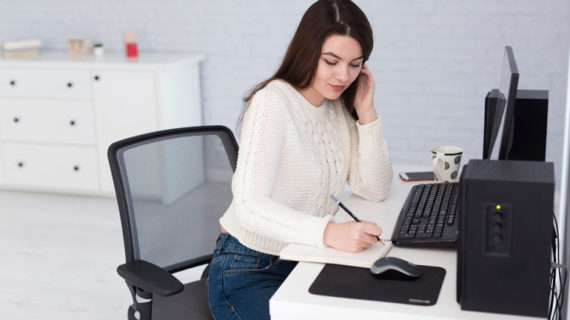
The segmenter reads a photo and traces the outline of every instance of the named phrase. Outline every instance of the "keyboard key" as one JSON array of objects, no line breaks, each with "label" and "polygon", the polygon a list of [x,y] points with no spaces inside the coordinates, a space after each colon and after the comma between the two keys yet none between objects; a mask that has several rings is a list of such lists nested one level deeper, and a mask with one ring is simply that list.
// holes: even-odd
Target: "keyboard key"
[{"label": "keyboard key", "polygon": [[422,232],[422,233],[419,232],[417,233],[415,238],[418,239],[425,239],[433,237],[431,233],[426,233]]},{"label": "keyboard key", "polygon": [[450,215],[447,220],[447,224],[449,225],[453,225],[455,220],[455,214],[450,214]]},{"label": "keyboard key", "polygon": [[414,205],[418,203],[420,199],[423,190],[423,186],[422,188],[417,188],[415,192],[414,196],[412,200],[412,205]]},{"label": "keyboard key", "polygon": [[452,197],[452,204],[456,204],[458,203],[459,195],[460,194],[454,194]]},{"label": "keyboard key", "polygon": [[411,234],[405,233],[407,234],[401,234],[398,236],[398,240],[408,240],[413,239],[415,238],[415,234]]},{"label": "keyboard key", "polygon": [[423,213],[422,210],[418,209],[415,211],[414,217],[419,218],[421,217]]}]

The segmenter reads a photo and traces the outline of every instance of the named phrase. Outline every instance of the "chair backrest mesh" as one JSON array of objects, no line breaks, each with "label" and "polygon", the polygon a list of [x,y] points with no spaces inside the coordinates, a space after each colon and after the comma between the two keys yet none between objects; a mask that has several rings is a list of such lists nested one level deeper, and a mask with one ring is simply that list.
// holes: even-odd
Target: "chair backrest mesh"
[{"label": "chair backrest mesh", "polygon": [[182,262],[212,253],[220,228],[218,220],[231,203],[231,181],[233,170],[221,140],[217,135],[181,135],[147,141],[124,148],[119,153],[120,168],[127,197],[132,243],[135,259],[143,259],[168,270]]}]

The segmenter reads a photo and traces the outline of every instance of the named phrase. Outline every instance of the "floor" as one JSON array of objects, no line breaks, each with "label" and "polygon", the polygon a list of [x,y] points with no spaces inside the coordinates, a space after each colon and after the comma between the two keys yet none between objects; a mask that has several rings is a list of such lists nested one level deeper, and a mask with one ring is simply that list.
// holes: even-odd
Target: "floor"
[{"label": "floor", "polygon": [[[110,198],[86,197],[0,191],[0,319],[126,319],[126,311],[131,299],[127,287],[115,271],[117,266],[125,261],[119,215],[115,200]],[[184,281],[196,278],[202,270],[194,270],[177,276]]]}]

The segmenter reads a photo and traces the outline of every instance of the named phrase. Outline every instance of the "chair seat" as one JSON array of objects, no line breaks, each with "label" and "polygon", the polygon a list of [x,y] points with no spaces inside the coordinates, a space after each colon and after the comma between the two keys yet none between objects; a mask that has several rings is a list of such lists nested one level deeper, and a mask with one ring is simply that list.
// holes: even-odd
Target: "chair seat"
[{"label": "chair seat", "polygon": [[152,319],[179,320],[185,319],[200,320],[212,320],[208,305],[206,283],[204,278],[202,280],[189,283],[184,285],[184,291],[178,294],[168,297],[154,296],[153,301]]}]

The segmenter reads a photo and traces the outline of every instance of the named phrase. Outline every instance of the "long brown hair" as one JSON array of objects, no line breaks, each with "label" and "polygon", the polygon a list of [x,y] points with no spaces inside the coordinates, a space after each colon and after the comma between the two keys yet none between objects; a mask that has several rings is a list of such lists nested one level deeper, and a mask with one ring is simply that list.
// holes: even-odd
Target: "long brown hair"
[{"label": "long brown hair", "polygon": [[[277,79],[282,79],[298,89],[305,89],[309,87],[315,75],[320,56],[323,43],[329,36],[335,34],[349,36],[360,42],[363,53],[363,63],[368,60],[373,47],[373,38],[372,29],[367,18],[361,9],[350,0],[319,0],[309,7],[303,16],[283,59],[280,67],[273,76],[257,85],[244,98],[246,109],[254,95],[271,81]],[[354,101],[358,83],[358,78],[342,94],[345,106],[351,115],[357,118],[354,108]]]}]

